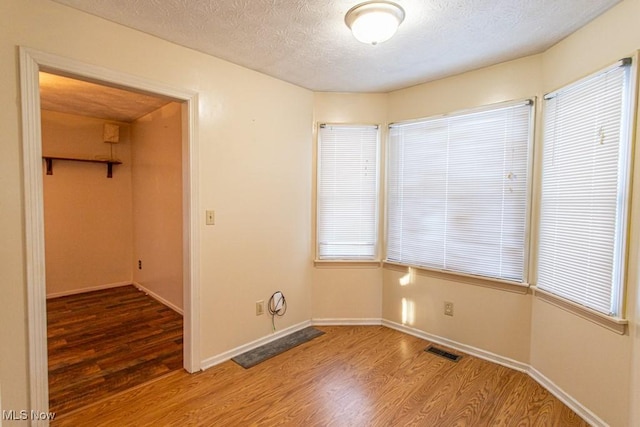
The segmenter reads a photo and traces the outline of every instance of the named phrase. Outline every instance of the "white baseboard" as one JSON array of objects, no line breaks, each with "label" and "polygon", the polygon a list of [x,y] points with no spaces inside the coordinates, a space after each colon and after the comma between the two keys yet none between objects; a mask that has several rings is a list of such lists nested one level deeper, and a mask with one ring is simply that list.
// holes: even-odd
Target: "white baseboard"
[{"label": "white baseboard", "polygon": [[132,281],[123,281],[114,283],[95,286],[83,288],[47,294],[45,299],[51,299],[66,296],[79,294],[94,291],[107,289],[125,286],[132,285]]},{"label": "white baseboard", "polygon": [[609,425],[579,402],[536,369],[534,367],[530,367],[528,372],[529,376],[537,382],[581,417],[593,427],[606,427]]},{"label": "white baseboard", "polygon": [[181,315],[183,315],[183,310],[174,304],[162,297],[156,293],[150,290],[141,284],[137,282],[132,282],[133,285],[141,291],[148,295],[159,302],[175,311]]},{"label": "white baseboard", "polygon": [[311,321],[307,320],[279,331],[271,335],[263,337],[215,356],[206,359],[201,362],[201,369],[204,370],[229,360],[236,356],[268,343],[302,329],[311,325]]},{"label": "white baseboard", "polygon": [[530,365],[484,350],[435,335],[427,333],[418,329],[413,328],[384,319],[382,319],[382,325],[426,340],[435,343],[452,348],[471,355],[521,372],[528,373]]},{"label": "white baseboard", "polygon": [[312,319],[312,325],[325,326],[350,326],[365,325],[369,326],[378,325],[382,325],[382,320],[379,318],[325,318],[323,319]]}]

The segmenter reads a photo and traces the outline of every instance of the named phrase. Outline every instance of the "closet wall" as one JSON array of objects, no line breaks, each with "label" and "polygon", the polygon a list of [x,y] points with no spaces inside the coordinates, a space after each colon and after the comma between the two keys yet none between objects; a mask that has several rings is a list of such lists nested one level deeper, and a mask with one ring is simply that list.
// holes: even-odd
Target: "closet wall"
[{"label": "closet wall", "polygon": [[[182,311],[182,145],[181,104],[171,103],[131,123],[121,123],[76,115],[42,110],[43,155],[91,159],[105,159],[112,155],[123,163],[113,166],[113,178],[107,178],[107,166],[103,164],[53,160],[53,175],[44,175],[45,231],[47,295],[53,297],[108,287],[134,283],[177,311]],[[114,123],[119,126],[120,142],[113,145],[103,142],[104,123]]]},{"label": "closet wall", "polygon": [[[134,142],[131,146],[132,162],[133,238],[133,281],[168,305],[179,311],[183,309],[183,271],[182,171],[182,105],[178,103],[171,103],[131,123],[131,135]],[[141,261],[141,269],[137,263]]]},{"label": "closet wall", "polygon": [[[107,166],[103,164],[53,160],[53,175],[43,175],[44,196],[46,277],[47,295],[53,297],[107,285],[130,283],[132,272],[132,237],[131,160],[130,125],[116,122],[120,127],[120,143],[113,145],[114,156],[124,163],[113,167],[113,178],[107,178]],[[42,133],[43,155],[65,156],[92,159],[110,157],[111,144],[103,143],[103,128],[105,120],[42,110]]]}]

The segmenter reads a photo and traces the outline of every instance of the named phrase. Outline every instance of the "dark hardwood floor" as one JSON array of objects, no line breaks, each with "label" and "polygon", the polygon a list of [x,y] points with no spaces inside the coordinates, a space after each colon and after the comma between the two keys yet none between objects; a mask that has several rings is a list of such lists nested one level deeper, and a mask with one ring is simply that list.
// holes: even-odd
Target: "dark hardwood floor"
[{"label": "dark hardwood floor", "polygon": [[467,355],[456,363],[424,351],[429,342],[382,326],[320,327],[325,334],[247,370],[230,361],[195,374],[178,371],[56,419],[52,426],[274,426],[423,426],[432,427],[467,426],[584,426],[588,425],[566,406],[525,374]]},{"label": "dark hardwood floor", "polygon": [[132,286],[119,287],[47,300],[49,382],[50,410],[59,416],[173,371],[182,370],[183,332],[182,316]]}]

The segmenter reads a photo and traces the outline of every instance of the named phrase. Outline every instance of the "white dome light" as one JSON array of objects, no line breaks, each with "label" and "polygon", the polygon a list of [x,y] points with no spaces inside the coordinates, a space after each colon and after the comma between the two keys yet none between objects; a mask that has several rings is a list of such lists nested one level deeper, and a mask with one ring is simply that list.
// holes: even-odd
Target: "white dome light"
[{"label": "white dome light", "polygon": [[389,39],[394,35],[405,16],[404,10],[398,5],[394,3],[385,1],[370,1],[355,6],[348,11],[345,16],[345,22],[352,31],[355,38],[364,43],[376,45]]}]

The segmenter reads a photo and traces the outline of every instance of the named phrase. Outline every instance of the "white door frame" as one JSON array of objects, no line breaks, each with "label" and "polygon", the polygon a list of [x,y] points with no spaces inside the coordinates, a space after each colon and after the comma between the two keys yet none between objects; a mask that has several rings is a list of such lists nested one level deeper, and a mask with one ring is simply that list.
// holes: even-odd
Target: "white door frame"
[{"label": "white door frame", "polygon": [[48,380],[44,221],[43,178],[39,81],[39,71],[48,71],[71,76],[76,76],[97,82],[103,82],[124,88],[134,89],[175,99],[183,102],[183,165],[183,254],[184,334],[184,367],[189,373],[201,370],[199,340],[200,335],[199,314],[199,250],[198,227],[198,141],[197,137],[198,93],[178,89],[153,81],[28,48],[20,47],[20,65],[23,144],[25,248],[28,305],[30,409],[40,412],[48,412]]}]

